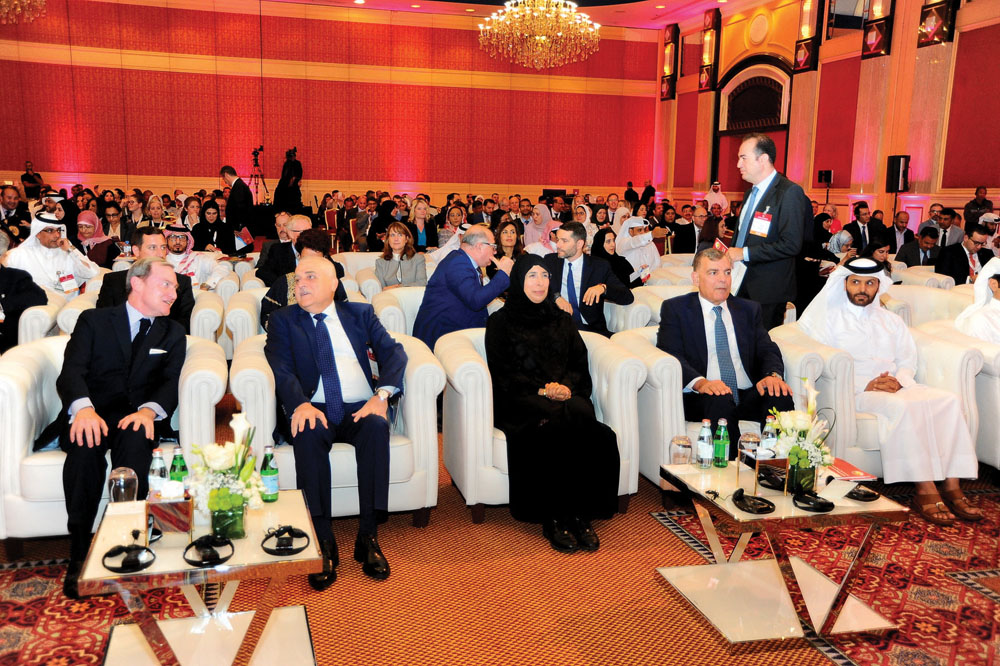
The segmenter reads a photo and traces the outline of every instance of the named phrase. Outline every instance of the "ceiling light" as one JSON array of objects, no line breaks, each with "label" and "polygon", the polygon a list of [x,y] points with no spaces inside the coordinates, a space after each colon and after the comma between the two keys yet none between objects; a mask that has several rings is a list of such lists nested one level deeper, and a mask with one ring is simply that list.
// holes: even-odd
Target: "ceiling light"
[{"label": "ceiling light", "polygon": [[422,6],[418,4],[413,4],[412,3],[411,8],[419,8]]},{"label": "ceiling light", "polygon": [[664,9],[665,7],[665,5],[656,5],[655,8],[658,9]]},{"label": "ceiling light", "polygon": [[2,0],[0,3],[0,24],[19,23],[30,23],[35,19],[45,15],[46,11],[46,0]]},{"label": "ceiling light", "polygon": [[367,0],[354,0],[354,3],[360,5],[365,4],[365,1]]},{"label": "ceiling light", "polygon": [[480,47],[492,57],[539,70],[557,67],[570,63],[583,61],[598,50],[600,25],[592,22],[587,14],[577,12],[577,4],[568,0],[508,0],[503,8],[486,18],[485,24],[480,24]]},{"label": "ceiling light", "polygon": [[475,12],[475,9],[471,8],[466,8],[465,11],[468,12]]}]

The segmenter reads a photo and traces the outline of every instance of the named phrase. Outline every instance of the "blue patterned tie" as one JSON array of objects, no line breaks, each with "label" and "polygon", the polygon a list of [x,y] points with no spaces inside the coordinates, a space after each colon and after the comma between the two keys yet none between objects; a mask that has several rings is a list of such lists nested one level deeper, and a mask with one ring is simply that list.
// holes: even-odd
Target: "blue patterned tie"
[{"label": "blue patterned tie", "polygon": [[744,247],[745,243],[752,221],[758,191],[755,185],[751,190],[749,198],[745,207],[746,212],[743,222],[740,227],[735,247]]},{"label": "blue patterned tie", "polygon": [[579,308],[579,304],[576,291],[573,269],[571,264],[567,262],[566,267],[568,271],[567,280],[567,286],[568,300],[572,309],[572,317],[578,326],[583,324],[582,317]]},{"label": "blue patterned tie", "polygon": [[340,383],[335,361],[332,343],[327,326],[323,323],[327,315],[323,313],[319,313],[312,316],[316,321],[316,353],[317,365],[320,370],[323,384],[325,400],[325,410],[329,421],[334,425],[339,425],[344,417],[344,408]]},{"label": "blue patterned tie", "polygon": [[731,354],[726,327],[723,319],[721,306],[716,306],[712,308],[716,316],[715,323],[715,343],[721,380],[731,389],[735,403],[739,403],[737,380],[736,373]]}]

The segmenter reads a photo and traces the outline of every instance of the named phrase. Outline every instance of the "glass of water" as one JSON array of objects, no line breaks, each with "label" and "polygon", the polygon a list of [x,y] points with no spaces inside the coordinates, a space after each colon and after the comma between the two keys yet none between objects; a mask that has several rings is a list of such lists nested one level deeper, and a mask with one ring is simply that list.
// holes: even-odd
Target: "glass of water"
[{"label": "glass of water", "polygon": [[112,470],[109,476],[108,487],[110,502],[126,502],[135,501],[137,497],[138,479],[135,472],[131,468],[125,467],[119,467]]},{"label": "glass of water", "polygon": [[670,460],[671,464],[689,464],[692,460],[692,443],[688,437],[683,435],[673,437],[670,443]]}]

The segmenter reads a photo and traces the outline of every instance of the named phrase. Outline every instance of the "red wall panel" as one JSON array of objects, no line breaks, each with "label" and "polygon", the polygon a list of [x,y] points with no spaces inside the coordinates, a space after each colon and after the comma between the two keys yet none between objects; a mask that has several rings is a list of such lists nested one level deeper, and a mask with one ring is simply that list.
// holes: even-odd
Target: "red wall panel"
[{"label": "red wall panel", "polygon": [[[742,177],[737,166],[739,148],[742,143],[743,134],[721,136],[719,139],[718,178],[723,191],[730,192],[745,192],[750,186]],[[787,131],[764,131],[775,142],[776,150],[775,166],[778,171],[784,173],[787,138]]]},{"label": "red wall panel", "polygon": [[813,159],[813,187],[825,187],[818,182],[817,170],[834,170],[832,187],[847,188],[851,183],[854,137],[857,108],[861,57],[852,57],[845,59],[823,64],[820,73],[820,85]]},{"label": "red wall panel", "polygon": [[673,180],[674,187],[691,187],[693,183],[693,177],[695,158],[695,143],[698,101],[698,92],[684,93],[677,96],[677,105],[675,135],[674,175]]},{"label": "red wall panel", "polygon": [[996,55],[996,45],[1000,35],[1000,25],[994,25],[961,33],[958,41],[942,180],[942,186],[946,188],[965,188],[970,190],[981,185],[991,188],[1000,188],[1000,171],[996,166],[996,155],[1000,154],[1000,123],[995,122],[994,99],[989,91],[1000,78],[1000,60]]}]

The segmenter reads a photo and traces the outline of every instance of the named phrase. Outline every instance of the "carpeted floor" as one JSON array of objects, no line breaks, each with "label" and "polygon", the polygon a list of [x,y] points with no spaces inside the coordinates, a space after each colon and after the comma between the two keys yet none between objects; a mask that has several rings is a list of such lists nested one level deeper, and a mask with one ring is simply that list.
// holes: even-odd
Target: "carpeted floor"
[{"label": "carpeted floor", "polygon": [[[394,515],[380,530],[380,541],[392,567],[392,577],[381,583],[365,578],[351,556],[356,519],[334,521],[341,557],[338,582],[323,594],[310,590],[304,577],[290,580],[279,603],[306,605],[319,664],[559,664],[830,664],[907,664],[992,663],[998,648],[996,625],[1000,620],[997,598],[1000,498],[988,492],[979,496],[989,515],[982,525],[943,532],[914,517],[899,530],[885,530],[876,550],[876,565],[863,573],[852,591],[901,624],[901,631],[837,641],[831,646],[802,640],[732,650],[726,641],[660,577],[657,566],[703,564],[699,525],[686,511],[662,512],[658,489],[643,479],[627,513],[596,525],[603,543],[598,553],[564,555],[553,551],[541,537],[539,527],[514,522],[505,508],[488,509],[486,523],[473,526],[465,505],[442,466],[438,505],[427,528],[412,528],[409,515]],[[71,602],[61,595],[62,563],[26,566],[32,560],[66,557],[65,539],[49,539],[25,543],[25,564],[0,566],[0,664],[68,666],[101,663],[111,623],[130,621],[123,603],[112,596]],[[846,530],[791,534],[790,548],[826,572],[839,572],[857,536]],[[147,600],[164,618],[190,615],[179,591],[157,590]],[[232,608],[236,611],[251,609],[263,581],[242,583]],[[747,550],[747,557],[766,556],[756,539]],[[976,571],[961,581],[958,573]]]}]

